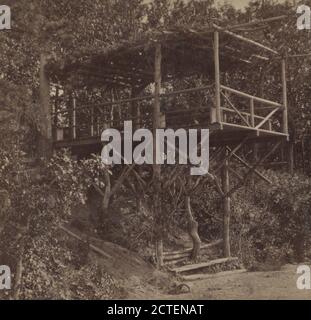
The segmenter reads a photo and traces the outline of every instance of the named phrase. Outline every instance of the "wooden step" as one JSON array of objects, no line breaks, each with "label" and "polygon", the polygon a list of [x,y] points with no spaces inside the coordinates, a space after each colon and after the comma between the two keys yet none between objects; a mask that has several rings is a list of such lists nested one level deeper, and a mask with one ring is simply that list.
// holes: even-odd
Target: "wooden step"
[{"label": "wooden step", "polygon": [[[164,252],[164,260],[167,261],[179,260],[183,258],[188,258],[190,255],[193,249],[191,248],[186,248],[188,249],[180,250],[181,251]],[[200,254],[207,252],[209,250],[222,244],[223,240],[218,240],[208,244],[202,244],[200,248]]]},{"label": "wooden step", "polygon": [[232,275],[239,274],[247,272],[247,270],[245,269],[236,269],[238,270],[225,271],[212,274],[200,274],[186,275],[182,276],[182,280],[185,281],[193,281],[206,279],[210,279],[220,277],[230,276]]},{"label": "wooden step", "polygon": [[229,262],[238,261],[238,258],[236,257],[232,257],[228,258],[223,258],[214,260],[207,262],[200,263],[196,264],[187,265],[179,267],[173,268],[170,270],[176,273],[180,273],[203,269],[207,267],[210,267],[215,265],[224,263]]}]

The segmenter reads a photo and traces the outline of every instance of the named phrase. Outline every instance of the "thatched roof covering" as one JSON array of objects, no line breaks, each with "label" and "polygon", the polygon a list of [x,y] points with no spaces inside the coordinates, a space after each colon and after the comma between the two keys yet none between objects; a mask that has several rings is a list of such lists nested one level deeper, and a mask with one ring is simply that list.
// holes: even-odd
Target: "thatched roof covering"
[{"label": "thatched roof covering", "polygon": [[[83,55],[74,58],[70,57],[62,63],[58,61],[51,61],[47,68],[52,80],[62,82],[71,81],[83,83],[84,86],[100,86],[104,85],[114,87],[144,87],[153,81],[154,46],[156,42],[160,42],[162,46],[162,76],[164,81],[174,78],[181,78],[196,75],[201,75],[207,77],[213,77],[214,71],[213,44],[215,25],[196,29],[186,28],[180,28],[172,30],[156,31],[151,32],[137,40],[129,41],[105,48],[99,53]],[[226,30],[220,29],[220,60],[221,70],[225,71],[243,66],[259,60],[266,62],[273,53],[265,50],[246,41],[240,41],[239,37],[234,37]],[[233,28],[234,33],[238,30]]]}]

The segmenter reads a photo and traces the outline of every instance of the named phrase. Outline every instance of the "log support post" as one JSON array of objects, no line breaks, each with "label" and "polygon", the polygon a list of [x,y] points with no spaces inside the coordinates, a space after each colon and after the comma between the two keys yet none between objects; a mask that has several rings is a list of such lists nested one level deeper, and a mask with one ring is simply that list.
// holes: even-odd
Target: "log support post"
[{"label": "log support post", "polygon": [[228,151],[226,150],[224,155],[226,158],[225,162],[222,168],[222,182],[224,195],[223,200],[223,253],[224,257],[230,257],[231,255],[230,244],[230,225],[231,203],[231,199],[229,193],[230,189],[229,172],[229,168]]},{"label": "log support post", "polygon": [[160,268],[163,264],[163,221],[162,212],[161,189],[161,165],[157,163],[157,150],[161,150],[157,145],[156,133],[157,129],[161,127],[160,97],[161,91],[161,64],[162,58],[161,49],[161,45],[157,42],[155,49],[154,81],[155,83],[154,95],[153,118],[153,167],[154,191],[154,211],[155,223],[156,253],[157,267]]},{"label": "log support post", "polygon": [[284,59],[282,59],[282,64],[281,62],[282,68],[282,91],[283,115],[283,133],[287,134],[288,136],[288,112],[287,93],[287,88],[286,69],[286,60]]},{"label": "log support post", "polygon": [[[134,130],[138,130],[142,128],[142,122],[141,111],[140,107],[139,102],[132,101],[131,104],[131,111],[133,126]],[[143,207],[142,199],[140,193],[135,192],[136,198],[136,206],[138,215],[141,211]],[[142,90],[137,88],[133,87],[131,89],[131,98],[135,99],[139,94]],[[138,166],[137,171],[137,172],[140,177],[142,173],[141,166]]]},{"label": "log support post", "polygon": [[[211,108],[211,119],[212,121],[214,117],[216,118],[216,122],[221,123],[221,94],[220,73],[219,52],[219,32],[215,30],[214,35],[214,59],[215,79],[215,104],[216,110],[213,110],[213,108]],[[213,113],[217,113],[214,116]]]},{"label": "log support post", "polygon": [[39,151],[40,156],[44,158],[49,158],[52,154],[52,124],[50,102],[50,83],[49,78],[46,72],[45,67],[47,63],[47,54],[41,54],[40,59],[40,107],[39,105],[40,122],[39,126],[40,130]]},{"label": "log support post", "polygon": [[76,99],[77,98],[73,97],[72,102],[72,129],[71,127],[72,131],[72,139],[75,140],[77,136],[76,133]]},{"label": "log support post", "polygon": [[91,117],[90,115],[91,121],[91,127],[90,129],[91,137],[95,136],[94,135],[94,131],[95,133],[94,128],[94,106],[92,106],[91,109]]},{"label": "log support post", "polygon": [[[258,143],[254,143],[253,146],[253,165],[257,163],[258,161],[258,147],[259,147]],[[255,177],[255,173],[252,173],[251,178],[251,185],[254,189],[256,185]]]},{"label": "log support post", "polygon": [[252,127],[254,128],[255,126],[255,117],[254,104],[254,100],[252,97],[250,100],[250,113],[251,117],[250,121],[251,120],[250,122]]},{"label": "log support post", "polygon": [[[136,130],[141,128],[141,112],[140,107],[138,103],[134,101],[132,101],[131,104],[131,112],[133,124],[133,128]],[[141,91],[134,87],[132,87],[131,94],[131,98],[137,98],[140,92]]]},{"label": "log support post", "polygon": [[57,141],[58,124],[58,120],[59,102],[59,88],[60,87],[56,86],[55,98],[54,105],[54,110],[53,123],[52,132],[53,140],[56,141]]},{"label": "log support post", "polygon": [[294,155],[294,142],[292,141],[291,140],[288,144],[288,161],[289,171],[292,176],[294,173],[295,162]]}]

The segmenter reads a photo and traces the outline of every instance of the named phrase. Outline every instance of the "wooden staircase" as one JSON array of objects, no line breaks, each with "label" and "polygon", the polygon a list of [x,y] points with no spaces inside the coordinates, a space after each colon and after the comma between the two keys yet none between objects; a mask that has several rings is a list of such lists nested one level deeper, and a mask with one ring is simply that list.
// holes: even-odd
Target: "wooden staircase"
[{"label": "wooden staircase", "polygon": [[[242,268],[238,258],[237,257],[221,258],[213,259],[196,263],[190,263],[189,258],[192,250],[193,249],[189,248],[184,250],[179,251],[167,252],[164,253],[164,262],[170,271],[184,281],[193,281],[203,279],[211,278],[233,274],[246,272],[245,268]],[[203,244],[200,249],[200,254],[204,256],[210,257],[212,255],[212,251],[218,248],[222,244],[223,240],[218,240],[214,242],[207,244]],[[189,264],[185,264],[186,261],[189,261]]]}]

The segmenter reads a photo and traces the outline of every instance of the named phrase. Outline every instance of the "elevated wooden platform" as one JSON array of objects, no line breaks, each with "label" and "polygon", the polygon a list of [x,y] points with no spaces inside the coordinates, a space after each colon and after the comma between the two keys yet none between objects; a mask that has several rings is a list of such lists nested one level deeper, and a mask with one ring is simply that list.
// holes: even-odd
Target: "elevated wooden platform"
[{"label": "elevated wooden platform", "polygon": [[[280,132],[273,132],[268,130],[262,129],[257,130],[253,128],[243,127],[232,124],[224,123],[218,124],[216,123],[204,126],[191,126],[191,129],[197,128],[198,129],[210,129],[210,146],[215,147],[228,145],[229,146],[234,145],[248,136],[247,142],[248,144],[258,143],[266,141],[278,141],[282,140],[286,141],[288,139],[288,135]],[[54,141],[53,145],[55,149],[68,148],[73,152],[73,154],[85,156],[85,155],[94,153],[99,155],[103,146],[100,136],[85,136],[74,139],[66,139],[58,141]],[[122,135],[124,131],[120,131]]]}]

